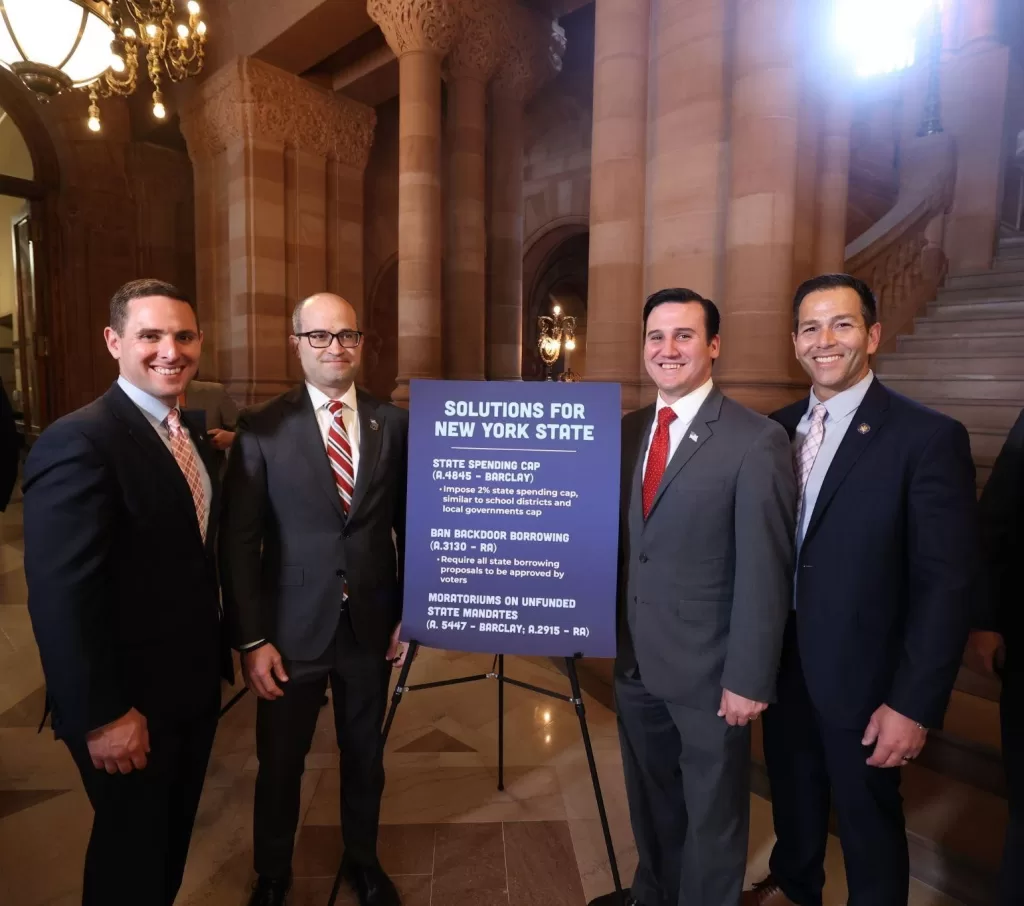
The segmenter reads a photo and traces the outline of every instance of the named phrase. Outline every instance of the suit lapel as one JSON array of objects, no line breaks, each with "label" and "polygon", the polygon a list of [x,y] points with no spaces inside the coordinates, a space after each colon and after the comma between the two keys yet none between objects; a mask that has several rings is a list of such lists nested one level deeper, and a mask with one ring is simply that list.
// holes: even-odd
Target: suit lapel
[{"label": "suit lapel", "polygon": [[377,402],[370,395],[359,392],[357,398],[357,411],[360,427],[359,459],[358,470],[349,513],[349,519],[356,512],[365,495],[380,455],[384,425],[384,417],[378,410]]},{"label": "suit lapel", "polygon": [[312,402],[303,384],[288,393],[288,398],[293,407],[297,428],[295,442],[310,468],[310,472],[316,484],[327,497],[341,520],[345,518],[335,478],[329,462],[322,434]]},{"label": "suit lapel", "polygon": [[857,410],[829,467],[816,500],[815,506],[804,539],[804,543],[811,536],[836,492],[854,465],[878,434],[888,414],[889,402],[888,391],[874,378],[864,398]]},{"label": "suit lapel", "polygon": [[[147,457],[162,471],[168,487],[174,490],[174,496],[179,502],[198,532],[194,502],[186,479],[173,455],[146,417],[116,383],[104,396],[115,417],[124,424],[129,435],[144,451]],[[192,423],[188,423],[189,430],[195,432]]]},{"label": "suit lapel", "polygon": [[721,392],[715,387],[701,406],[677,449],[668,463],[651,507],[652,514],[669,485],[692,457],[707,441],[712,435],[711,423],[718,419],[723,400]]}]

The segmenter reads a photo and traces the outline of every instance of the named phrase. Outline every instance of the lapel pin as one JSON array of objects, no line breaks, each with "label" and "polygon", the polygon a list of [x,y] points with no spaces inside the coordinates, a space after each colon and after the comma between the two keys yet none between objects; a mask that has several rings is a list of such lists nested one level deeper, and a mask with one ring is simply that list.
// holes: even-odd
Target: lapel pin
[{"label": "lapel pin", "polygon": [[693,442],[697,442],[699,440],[698,436],[695,432],[691,432],[689,435],[689,439]]},{"label": "lapel pin", "polygon": [[379,423],[374,419],[370,419],[369,424],[371,430],[375,431],[379,431]]},{"label": "lapel pin", "polygon": [[862,435],[865,435],[870,432],[871,428],[867,423],[862,423],[857,427],[857,431]]}]

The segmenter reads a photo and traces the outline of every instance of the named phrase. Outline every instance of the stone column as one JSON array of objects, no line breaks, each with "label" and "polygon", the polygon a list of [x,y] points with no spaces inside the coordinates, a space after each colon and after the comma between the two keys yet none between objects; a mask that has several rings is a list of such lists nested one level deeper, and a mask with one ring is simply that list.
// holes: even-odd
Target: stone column
[{"label": "stone column", "polygon": [[821,144],[821,155],[818,182],[818,207],[815,270],[818,274],[844,271],[845,256],[847,209],[849,184],[850,138],[852,107],[848,84],[840,83],[826,89]]},{"label": "stone column", "polygon": [[486,180],[485,159],[486,123],[486,85],[497,66],[503,6],[496,0],[462,0],[459,36],[446,61],[447,101],[446,136],[447,159],[443,313],[442,324],[445,377],[458,380],[483,380],[485,373],[486,228],[485,223]]},{"label": "stone column", "polygon": [[441,259],[442,247],[441,162],[441,62],[454,40],[457,20],[455,5],[449,0],[367,0],[367,12],[378,25],[399,61],[400,96],[399,137],[398,341],[398,373],[394,401],[407,402],[410,379],[442,377]]},{"label": "stone column", "polygon": [[587,334],[587,379],[622,383],[622,407],[628,411],[640,407],[642,365],[640,315],[644,293],[644,239],[648,66],[649,0],[597,0],[595,46]]},{"label": "stone column", "polygon": [[[362,296],[362,179],[376,118],[371,108],[323,91],[297,77],[250,58],[237,58],[202,83],[182,113],[182,127],[196,174],[197,301],[213,347],[204,350],[204,375],[227,383],[230,394],[243,403],[269,398],[290,386],[298,374],[287,345],[292,307],[303,296],[322,289],[340,293],[359,307]],[[338,204],[337,186],[344,190],[344,203]]]},{"label": "stone column", "polygon": [[551,21],[518,7],[509,9],[508,26],[502,35],[504,54],[492,84],[490,118],[490,189],[488,255],[490,279],[488,301],[486,374],[488,379],[520,381],[522,364],[523,157],[523,106],[525,101],[541,84],[560,70],[565,41],[562,29]]},{"label": "stone column", "polygon": [[738,4],[735,41],[735,73],[731,109],[731,172],[727,213],[725,294],[722,303],[722,355],[716,366],[716,380],[731,397],[764,412],[791,399],[797,382],[790,338],[792,330],[790,305],[793,289],[801,86],[797,0],[745,0]]}]

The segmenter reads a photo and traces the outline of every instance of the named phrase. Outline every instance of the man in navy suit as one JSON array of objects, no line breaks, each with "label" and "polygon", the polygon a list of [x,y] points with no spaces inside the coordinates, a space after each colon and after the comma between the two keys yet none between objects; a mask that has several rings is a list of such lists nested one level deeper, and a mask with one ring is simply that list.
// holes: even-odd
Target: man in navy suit
[{"label": "man in navy suit", "polygon": [[744,906],[821,906],[830,804],[835,803],[849,889],[848,906],[907,906],[909,863],[900,787],[900,768],[922,751],[929,728],[940,728],[969,628],[973,587],[978,572],[978,527],[974,470],[967,432],[961,424],[888,390],[873,375],[868,360],[881,342],[876,302],[867,284],[847,275],[822,275],[802,284],[795,295],[793,339],[797,358],[812,380],[811,396],[774,414],[792,438],[799,493],[794,603],[786,629],[778,683],[778,702],[765,713],[764,742],[777,840],[771,856],[769,877],[744,895]]},{"label": "man in navy suit", "polygon": [[218,587],[214,559],[218,489],[216,463],[200,413],[178,411],[176,400],[197,370],[202,340],[193,304],[173,286],[156,280],[137,280],[123,286],[112,297],[105,344],[121,370],[118,380],[101,398],[52,424],[34,445],[25,465],[24,526],[28,606],[42,661],[55,734],[65,742],[80,772],[95,815],[85,863],[82,906],[171,906],[179,889],[219,712],[221,674],[230,677],[227,649],[221,645]]},{"label": "man in navy suit", "polygon": [[1005,770],[1009,812],[1000,879],[1000,906],[1020,906],[1024,898],[1016,873],[1024,857],[1024,605],[1018,572],[1024,555],[1024,415],[1022,411],[1005,442],[986,485],[979,504],[986,571],[985,589],[966,653],[966,664],[984,674],[1000,674],[1002,681],[1000,705],[1003,765]]}]

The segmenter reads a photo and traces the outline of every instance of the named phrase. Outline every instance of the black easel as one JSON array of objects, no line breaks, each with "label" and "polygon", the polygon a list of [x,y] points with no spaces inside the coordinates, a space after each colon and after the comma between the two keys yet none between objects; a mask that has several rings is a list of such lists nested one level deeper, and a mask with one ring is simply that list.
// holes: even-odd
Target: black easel
[{"label": "black easel", "polygon": [[[406,685],[415,654],[420,646],[417,641],[410,641],[406,660],[401,670],[382,732],[383,740],[382,745],[386,743],[398,705],[406,692],[491,679],[498,680],[498,790],[504,790],[504,687],[506,683],[573,704],[579,719],[583,740],[616,893],[621,899],[624,894],[622,888],[587,723],[575,662],[583,655],[578,653],[565,659],[572,695],[567,695],[504,676],[504,655],[495,655],[497,672],[492,661],[492,672],[420,684]],[[343,878],[339,866],[327,906],[334,906]]]}]

